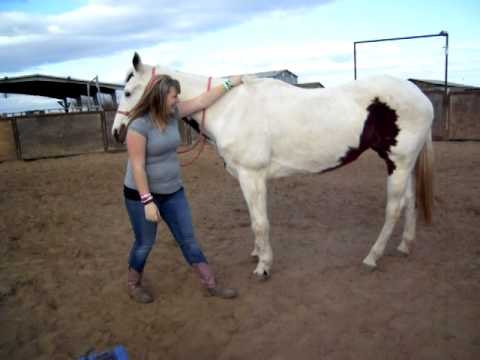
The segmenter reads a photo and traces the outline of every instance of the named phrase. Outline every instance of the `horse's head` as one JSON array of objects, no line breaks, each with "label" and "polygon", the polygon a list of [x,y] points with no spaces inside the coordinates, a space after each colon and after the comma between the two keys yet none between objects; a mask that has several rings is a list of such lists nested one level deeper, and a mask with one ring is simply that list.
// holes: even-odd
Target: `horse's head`
[{"label": "horse's head", "polygon": [[119,104],[112,128],[112,134],[117,142],[123,143],[125,139],[129,122],[129,114],[130,112],[140,99],[145,89],[148,85],[155,74],[153,72],[154,67],[149,65],[143,64],[139,55],[135,52],[132,61],[133,66],[127,73],[124,90],[124,95]]}]

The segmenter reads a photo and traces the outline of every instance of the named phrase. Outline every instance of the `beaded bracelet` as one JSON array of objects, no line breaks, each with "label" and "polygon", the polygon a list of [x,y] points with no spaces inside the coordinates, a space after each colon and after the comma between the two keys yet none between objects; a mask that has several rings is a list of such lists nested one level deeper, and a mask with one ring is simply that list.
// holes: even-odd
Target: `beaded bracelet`
[{"label": "beaded bracelet", "polygon": [[231,90],[234,86],[231,81],[230,79],[226,79],[225,81],[224,79],[223,85],[226,91],[227,91]]},{"label": "beaded bracelet", "polygon": [[153,197],[152,197],[148,199],[144,201],[145,200],[142,200],[142,204],[145,205],[149,204],[149,203],[153,202]]},{"label": "beaded bracelet", "polygon": [[153,195],[152,197],[151,193],[145,193],[147,194],[143,194],[140,196],[142,204],[146,205],[147,204],[153,201]]},{"label": "beaded bracelet", "polygon": [[140,197],[142,200],[148,198],[152,196],[150,192],[147,193],[141,194],[140,193]]}]

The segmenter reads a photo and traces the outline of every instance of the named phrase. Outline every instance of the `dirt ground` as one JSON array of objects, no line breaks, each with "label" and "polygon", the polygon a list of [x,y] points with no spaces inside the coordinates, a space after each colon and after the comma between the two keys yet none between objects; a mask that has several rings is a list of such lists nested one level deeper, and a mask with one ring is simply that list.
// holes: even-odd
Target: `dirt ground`
[{"label": "dirt ground", "polygon": [[236,180],[225,172],[221,159],[209,148],[194,165],[184,169],[183,176],[193,213],[197,234],[222,283],[237,287],[241,293],[239,299],[228,301],[207,297],[163,224],[146,269],[146,278],[157,300],[150,305],[139,305],[131,301],[126,292],[127,253],[133,240],[121,192],[126,153],[95,154],[27,162],[16,161],[0,163],[0,359],[76,359],[91,348],[102,350],[118,344],[126,346],[131,359],[276,359],[480,359],[480,142],[436,143],[434,223],[429,227],[419,220],[415,252],[408,258],[393,256],[400,239],[402,222],[397,227],[377,271],[369,273],[360,265],[384,223],[386,165],[373,153],[367,153],[351,165],[323,175],[300,176],[271,181],[269,189],[269,210],[275,261],[271,280],[259,283],[251,274],[255,266],[249,256],[253,244],[247,209]]}]

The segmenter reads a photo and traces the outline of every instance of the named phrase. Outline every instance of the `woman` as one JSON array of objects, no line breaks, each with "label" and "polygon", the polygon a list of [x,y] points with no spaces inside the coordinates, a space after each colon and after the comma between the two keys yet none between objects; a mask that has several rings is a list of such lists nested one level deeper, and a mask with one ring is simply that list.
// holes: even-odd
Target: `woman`
[{"label": "woman", "polygon": [[130,113],[131,120],[126,138],[129,159],[124,184],[124,194],[126,206],[135,236],[135,241],[131,250],[129,259],[128,288],[131,298],[140,303],[148,303],[153,301],[153,297],[142,284],[142,276],[146,261],[156,239],[157,223],[161,218],[165,221],[177,242],[186,260],[195,270],[210,295],[222,298],[235,298],[238,294],[235,289],[223,288],[218,285],[211,269],[195,237],[189,205],[184,192],[176,150],[180,143],[180,137],[177,124],[180,119],[208,107],[234,86],[241,83],[241,77],[232,77],[220,85],[190,100],[179,101],[180,83],[167,75],[156,76],[154,85],[148,87],[139,102]]}]

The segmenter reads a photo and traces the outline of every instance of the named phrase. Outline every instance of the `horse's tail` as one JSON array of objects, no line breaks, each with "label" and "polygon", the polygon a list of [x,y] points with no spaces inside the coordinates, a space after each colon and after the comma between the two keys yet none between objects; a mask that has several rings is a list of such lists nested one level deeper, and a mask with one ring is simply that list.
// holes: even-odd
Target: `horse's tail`
[{"label": "horse's tail", "polygon": [[434,162],[431,129],[428,134],[424,145],[417,159],[416,166],[416,196],[417,202],[422,208],[425,220],[427,224],[430,224],[432,220],[433,200],[433,168]]}]

